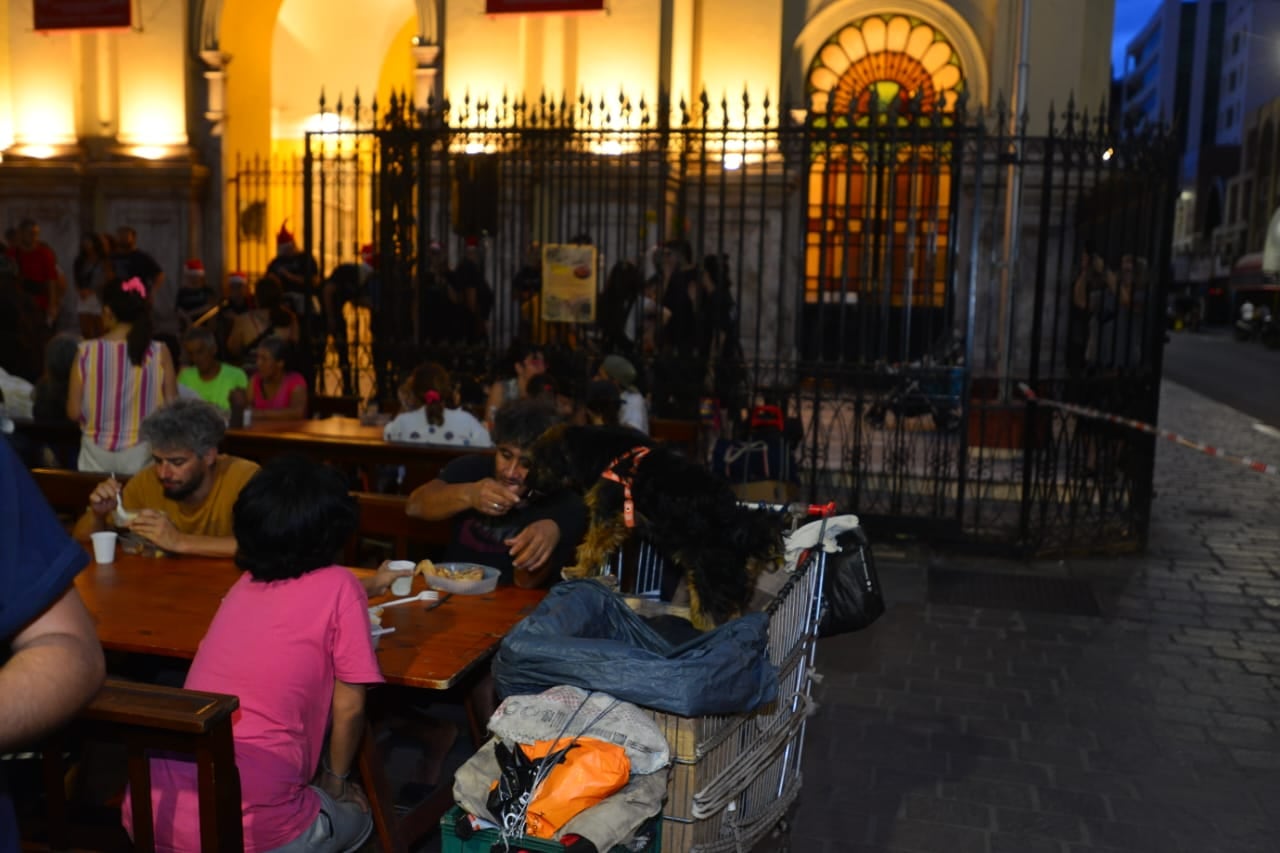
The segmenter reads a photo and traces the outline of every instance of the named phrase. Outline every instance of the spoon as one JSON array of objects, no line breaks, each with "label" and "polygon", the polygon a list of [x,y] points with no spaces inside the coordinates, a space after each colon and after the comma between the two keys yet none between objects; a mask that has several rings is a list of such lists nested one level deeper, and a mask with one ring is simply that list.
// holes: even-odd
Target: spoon
[{"label": "spoon", "polygon": [[[127,525],[139,514],[136,512],[132,512],[125,509],[122,502],[122,490],[117,492],[116,499],[117,507],[115,513],[116,518],[122,525]],[[112,479],[115,479],[113,474]]]},{"label": "spoon", "polygon": [[426,590],[415,595],[394,600],[377,605],[384,608],[420,601],[436,600],[439,594],[433,590]]}]

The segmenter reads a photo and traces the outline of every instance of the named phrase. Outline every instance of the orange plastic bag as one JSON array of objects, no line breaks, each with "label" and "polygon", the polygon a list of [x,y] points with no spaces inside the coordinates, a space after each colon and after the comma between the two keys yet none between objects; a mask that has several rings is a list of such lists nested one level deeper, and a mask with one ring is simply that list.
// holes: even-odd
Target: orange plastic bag
[{"label": "orange plastic bag", "polygon": [[579,737],[576,741],[566,738],[555,741],[540,741],[519,747],[528,758],[535,761],[553,752],[569,747],[563,759],[554,765],[539,787],[528,808],[526,820],[526,833],[534,837],[552,839],[567,822],[584,810],[597,804],[625,787],[630,777],[629,759],[621,746],[590,737]]}]

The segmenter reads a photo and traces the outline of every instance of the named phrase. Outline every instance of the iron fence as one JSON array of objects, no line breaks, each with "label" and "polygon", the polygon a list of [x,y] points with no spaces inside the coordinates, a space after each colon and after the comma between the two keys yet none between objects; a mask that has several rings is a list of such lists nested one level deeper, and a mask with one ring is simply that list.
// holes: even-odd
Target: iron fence
[{"label": "iron fence", "polygon": [[[438,103],[417,112],[406,99],[337,113],[325,131],[308,134],[298,169],[277,179],[294,188],[306,246],[328,271],[359,260],[359,247],[372,244],[377,268],[351,299],[371,309],[372,328],[355,359],[341,359],[342,383],[392,400],[399,378],[420,361],[434,359],[469,377],[489,378],[504,347],[516,337],[541,343],[567,391],[580,391],[603,353],[622,350],[638,364],[657,416],[687,418],[719,412],[730,425],[757,402],[781,403],[794,423],[805,493],[833,496],[876,526],[1028,552],[1143,548],[1150,511],[1152,440],[1025,402],[1016,387],[1152,422],[1157,414],[1176,150],[1166,134],[1124,135],[1070,103],[1030,134],[1028,117],[902,98],[848,116],[782,110],[744,97],[741,103],[575,100]],[[593,322],[547,322],[537,247],[568,243],[595,247]],[[467,301],[467,287],[493,294],[486,323],[440,312]],[[251,171],[237,176],[238,206],[270,201],[250,196]],[[317,357],[323,357],[326,323],[308,323]],[[754,110],[761,120],[741,128],[729,116]],[[482,280],[458,284],[465,264]],[[692,320],[683,331],[663,307]]]}]

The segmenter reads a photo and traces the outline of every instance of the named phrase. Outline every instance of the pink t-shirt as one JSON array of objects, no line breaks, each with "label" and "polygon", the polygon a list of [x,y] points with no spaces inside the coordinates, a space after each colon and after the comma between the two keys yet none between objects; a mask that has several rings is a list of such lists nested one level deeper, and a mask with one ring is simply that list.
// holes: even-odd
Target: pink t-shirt
[{"label": "pink t-shirt", "polygon": [[[268,583],[255,581],[247,573],[229,590],[199,647],[184,686],[190,689],[238,695],[241,704],[233,720],[235,750],[242,791],[245,853],[274,849],[296,839],[315,819],[321,803],[308,785],[319,765],[330,714],[335,679],[356,685],[383,682],[373,647],[365,593],[359,580],[346,568],[330,566],[293,579]],[[160,853],[200,850],[197,785],[195,762],[178,759],[151,760],[156,849]],[[127,798],[122,810],[126,828],[131,831],[131,809]]]},{"label": "pink t-shirt", "polygon": [[252,408],[259,410],[284,409],[288,407],[293,390],[300,386],[306,388],[305,379],[299,374],[295,372],[285,373],[275,394],[269,399],[264,396],[262,384],[259,375],[255,374],[250,382],[251,402]]}]

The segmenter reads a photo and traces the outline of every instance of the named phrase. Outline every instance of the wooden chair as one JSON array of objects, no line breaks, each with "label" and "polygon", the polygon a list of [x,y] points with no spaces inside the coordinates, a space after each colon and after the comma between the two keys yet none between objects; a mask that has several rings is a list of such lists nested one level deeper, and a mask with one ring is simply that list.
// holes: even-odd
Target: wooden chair
[{"label": "wooden chair", "polygon": [[201,849],[207,853],[244,851],[240,780],[235,761],[231,718],[240,701],[233,696],[109,679],[100,692],[63,733],[51,739],[43,754],[43,772],[48,822],[48,848],[60,851],[87,841],[101,843],[101,832],[81,833],[71,824],[64,786],[65,772],[62,743],[70,735],[81,735],[95,741],[121,743],[126,747],[135,851],[154,851],[149,752],[159,750],[194,755],[197,768]]},{"label": "wooden chair", "polygon": [[650,436],[657,441],[672,445],[681,450],[694,460],[698,459],[698,446],[699,422],[690,420],[660,419],[650,419]]},{"label": "wooden chair", "polygon": [[335,416],[342,416],[355,418],[359,417],[360,398],[355,396],[337,396],[313,395],[309,402],[309,409],[311,417],[320,418]]},{"label": "wooden chair", "polygon": [[[40,490],[56,513],[65,520],[69,518],[72,525],[85,510],[88,505],[89,496],[98,483],[110,475],[97,472],[81,472],[58,469],[36,468],[29,471]],[[118,479],[123,483],[127,482],[128,476],[119,476]]]},{"label": "wooden chair", "polygon": [[[361,543],[366,538],[386,539],[392,543],[392,559],[409,559],[411,543],[436,554],[451,542],[452,528],[449,521],[427,521],[406,515],[407,498],[402,496],[355,492],[360,514],[356,533],[347,543],[344,558],[348,564],[356,564]],[[414,556],[421,556],[421,551],[415,551]]]}]

